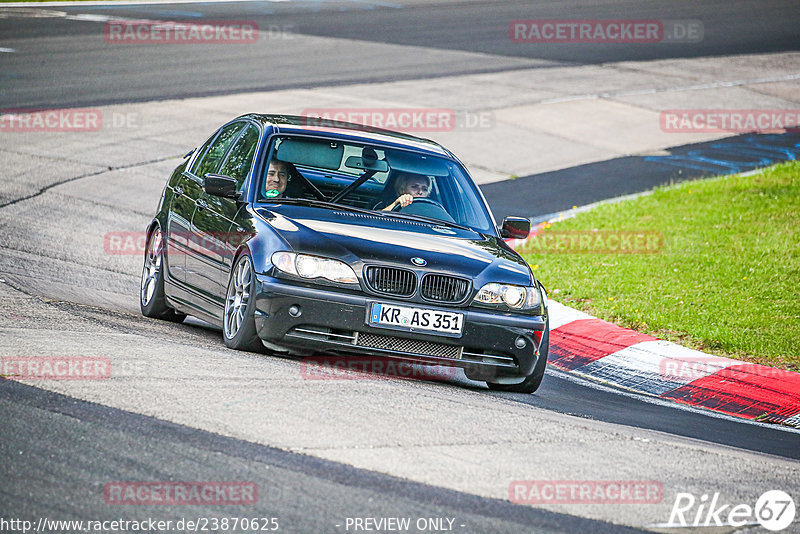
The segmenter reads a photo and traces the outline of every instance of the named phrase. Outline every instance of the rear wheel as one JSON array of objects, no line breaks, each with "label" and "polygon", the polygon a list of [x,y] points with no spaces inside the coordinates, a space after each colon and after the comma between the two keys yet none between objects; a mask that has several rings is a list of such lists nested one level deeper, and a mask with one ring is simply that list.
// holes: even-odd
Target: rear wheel
[{"label": "rear wheel", "polygon": [[160,228],[156,226],[148,237],[140,286],[140,309],[144,316],[175,322],[182,322],[187,315],[175,311],[167,305],[164,288],[164,246],[162,234]]},{"label": "rear wheel", "polygon": [[223,322],[223,336],[225,344],[231,349],[258,352],[263,351],[264,346],[256,332],[254,316],[255,304],[255,275],[251,259],[248,254],[243,254],[238,258],[231,272],[227,290]]},{"label": "rear wheel", "polygon": [[539,351],[540,355],[536,365],[532,374],[519,384],[502,384],[487,382],[489,389],[496,391],[512,392],[519,393],[534,393],[540,386],[545,373],[549,348],[549,319],[545,326],[541,344]]}]

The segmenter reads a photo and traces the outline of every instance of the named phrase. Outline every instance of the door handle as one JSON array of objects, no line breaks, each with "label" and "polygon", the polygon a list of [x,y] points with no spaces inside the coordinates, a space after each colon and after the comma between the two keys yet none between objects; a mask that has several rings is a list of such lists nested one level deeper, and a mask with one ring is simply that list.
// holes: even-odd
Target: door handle
[{"label": "door handle", "polygon": [[184,195],[184,191],[183,190],[180,186],[176,186],[174,189],[174,193],[176,197],[179,197]]},{"label": "door handle", "polygon": [[203,199],[197,199],[195,203],[198,209],[201,210],[209,208],[207,202]]}]

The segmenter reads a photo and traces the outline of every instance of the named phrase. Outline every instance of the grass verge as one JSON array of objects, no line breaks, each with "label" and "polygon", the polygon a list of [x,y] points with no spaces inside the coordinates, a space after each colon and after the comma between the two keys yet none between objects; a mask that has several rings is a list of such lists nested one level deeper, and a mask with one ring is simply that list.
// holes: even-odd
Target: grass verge
[{"label": "grass verge", "polygon": [[724,176],[656,189],[652,194],[616,204],[605,204],[572,218],[543,227],[525,246],[518,248],[553,299],[617,324],[710,353],[800,372],[800,161],[770,167],[757,174]]}]

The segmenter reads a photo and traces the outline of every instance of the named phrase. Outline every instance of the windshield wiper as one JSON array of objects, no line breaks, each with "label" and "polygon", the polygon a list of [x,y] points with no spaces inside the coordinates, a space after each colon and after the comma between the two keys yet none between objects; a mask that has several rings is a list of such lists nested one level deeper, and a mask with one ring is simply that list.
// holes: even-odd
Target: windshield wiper
[{"label": "windshield wiper", "polygon": [[392,217],[423,222],[428,223],[434,226],[446,226],[468,231],[477,232],[474,229],[457,223],[420,215],[403,214],[403,213],[362,208],[331,202],[311,199],[291,198],[284,198],[280,197],[260,202],[266,204],[276,203],[295,204],[326,208],[365,214],[380,217]]},{"label": "windshield wiper", "polygon": [[273,203],[280,203],[306,205],[310,206],[341,210],[367,214],[372,215],[385,216],[385,212],[383,213],[368,209],[336,203],[331,201],[316,200],[312,199],[292,198],[276,198],[261,202],[266,204]]},{"label": "windshield wiper", "polygon": [[475,230],[469,227],[453,222],[435,218],[421,215],[404,214],[400,212],[387,211],[389,212],[382,212],[387,215],[405,219],[416,220],[420,220],[438,226],[447,226],[474,232]]}]

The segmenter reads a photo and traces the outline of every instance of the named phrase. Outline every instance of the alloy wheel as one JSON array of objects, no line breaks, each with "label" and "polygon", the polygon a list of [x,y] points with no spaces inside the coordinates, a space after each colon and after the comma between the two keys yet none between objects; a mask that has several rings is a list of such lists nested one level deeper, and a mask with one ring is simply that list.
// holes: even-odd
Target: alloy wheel
[{"label": "alloy wheel", "polygon": [[238,332],[244,321],[247,308],[251,296],[250,292],[252,277],[252,269],[250,260],[248,256],[243,256],[237,264],[233,272],[229,285],[226,299],[224,319],[224,324],[225,336],[229,339],[233,338]]},{"label": "alloy wheel", "polygon": [[151,300],[157,289],[158,279],[162,266],[162,256],[161,252],[162,246],[162,236],[160,229],[156,228],[151,235],[148,245],[142,275],[140,296],[142,304],[146,306]]}]

